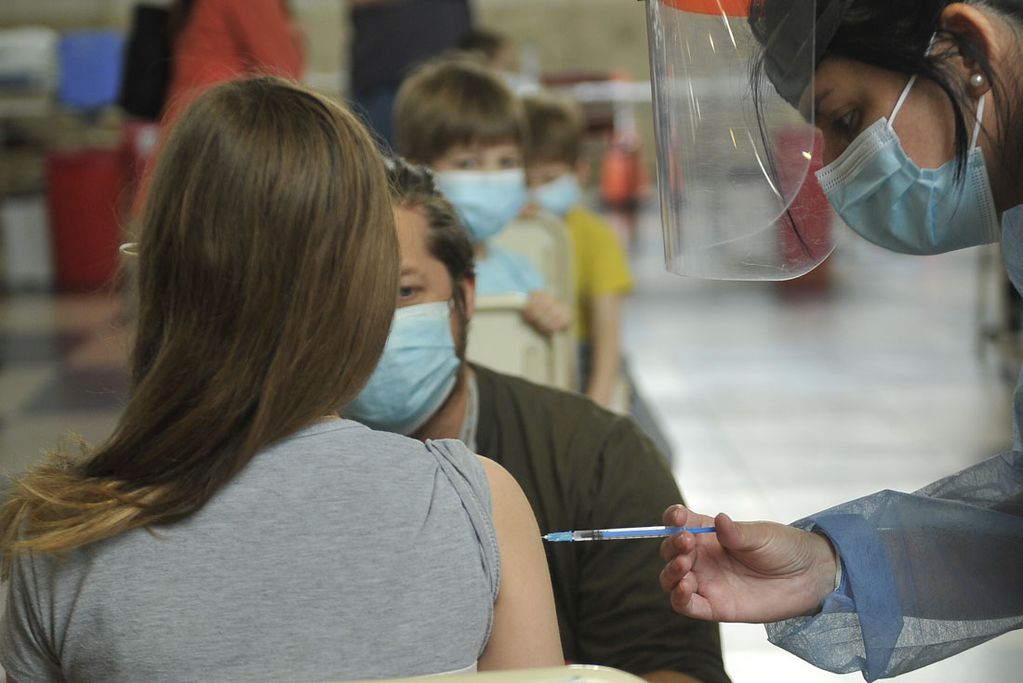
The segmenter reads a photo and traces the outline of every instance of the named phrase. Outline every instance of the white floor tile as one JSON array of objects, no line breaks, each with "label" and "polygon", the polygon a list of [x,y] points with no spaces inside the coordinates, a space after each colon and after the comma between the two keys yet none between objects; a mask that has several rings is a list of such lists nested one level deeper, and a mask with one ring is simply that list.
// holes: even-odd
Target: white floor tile
[{"label": "white floor tile", "polygon": [[[829,293],[807,297],[780,296],[776,285],[699,282],[664,273],[656,223],[644,223],[632,258],[638,286],[626,312],[625,341],[634,377],[678,449],[674,472],[691,507],[711,515],[723,510],[738,519],[773,519],[786,522],[884,488],[911,491],[1004,449],[1011,436],[1010,388],[1004,384],[995,361],[978,357],[977,252],[918,259],[889,254],[853,237],[843,236],[832,265],[833,287]],[[735,683],[778,681],[801,683],[863,679],[858,675],[842,677],[820,671],[769,644],[761,626],[723,625],[725,662]],[[899,679],[919,683],[956,682],[1006,683],[1023,680],[1023,631]]]}]

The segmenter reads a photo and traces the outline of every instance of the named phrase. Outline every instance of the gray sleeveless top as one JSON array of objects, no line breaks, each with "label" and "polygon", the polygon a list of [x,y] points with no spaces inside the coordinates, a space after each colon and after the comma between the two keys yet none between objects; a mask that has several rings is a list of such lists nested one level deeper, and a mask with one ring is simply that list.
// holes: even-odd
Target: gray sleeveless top
[{"label": "gray sleeveless top", "polygon": [[62,557],[38,556],[18,560],[8,587],[8,603],[0,628],[0,663],[16,681],[48,681],[310,681],[406,676],[472,670],[488,640],[499,583],[499,554],[492,520],[490,492],[482,465],[459,441],[420,442],[342,421],[317,424],[263,451],[201,510],[173,525],[129,532]]}]

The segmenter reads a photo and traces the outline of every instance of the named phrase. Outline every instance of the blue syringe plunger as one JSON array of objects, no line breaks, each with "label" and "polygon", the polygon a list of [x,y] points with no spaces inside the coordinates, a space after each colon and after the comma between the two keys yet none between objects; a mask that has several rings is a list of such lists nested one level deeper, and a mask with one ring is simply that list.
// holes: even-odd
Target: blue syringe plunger
[{"label": "blue syringe plunger", "polygon": [[674,535],[685,531],[695,534],[704,534],[716,532],[716,527],[677,527],[655,526],[653,527],[635,527],[629,528],[561,531],[549,533],[543,536],[543,540],[550,542],[576,542],[614,540],[624,540],[650,538],[661,538]]}]

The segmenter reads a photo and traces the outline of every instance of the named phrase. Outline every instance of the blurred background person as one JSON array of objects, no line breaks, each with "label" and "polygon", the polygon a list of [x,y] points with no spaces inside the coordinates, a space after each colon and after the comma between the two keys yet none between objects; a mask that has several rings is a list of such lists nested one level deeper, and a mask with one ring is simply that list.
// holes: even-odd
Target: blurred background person
[{"label": "blurred background person", "polygon": [[172,50],[172,70],[164,122],[172,122],[180,111],[204,90],[216,83],[257,74],[274,75],[297,81],[301,79],[305,63],[305,46],[301,29],[293,20],[287,0],[174,0],[171,10]]},{"label": "blurred background person", "polygon": [[392,116],[399,85],[416,65],[455,47],[472,26],[472,17],[469,0],[349,0],[351,29],[350,79],[350,98],[384,145],[390,147],[394,142]]},{"label": "blurred background person", "polygon": [[589,175],[589,165],[582,158],[584,123],[581,111],[572,101],[545,96],[525,98],[524,103],[528,125],[526,152],[526,170],[531,199],[538,208],[564,221],[569,231],[573,247],[575,284],[574,322],[579,345],[579,378],[581,390],[599,405],[608,407],[622,368],[621,339],[621,317],[623,298],[632,290],[632,279],[625,252],[617,235],[600,217],[582,205],[584,191],[582,184]]},{"label": "blurred background person", "polygon": [[469,55],[475,55],[502,77],[511,89],[519,95],[528,95],[537,93],[540,89],[540,68],[539,59],[534,46],[528,44],[521,46],[507,35],[487,28],[476,27],[464,36],[458,45],[458,50]]},{"label": "blurred background person", "polygon": [[526,148],[526,170],[532,205],[564,222],[571,240],[575,283],[574,322],[577,341],[577,366],[579,390],[602,407],[627,411],[666,457],[673,461],[673,450],[654,415],[627,374],[622,352],[622,312],[625,297],[632,291],[633,282],[627,257],[620,238],[605,220],[584,205],[584,186],[591,173],[591,164],[583,156],[585,122],[581,108],[571,99],[544,94],[524,98],[528,132]]},{"label": "blurred background person", "polygon": [[476,54],[482,57],[490,67],[498,71],[507,72],[517,72],[520,67],[520,59],[516,44],[506,35],[483,27],[475,27],[466,33],[459,41],[457,45],[458,50]]}]

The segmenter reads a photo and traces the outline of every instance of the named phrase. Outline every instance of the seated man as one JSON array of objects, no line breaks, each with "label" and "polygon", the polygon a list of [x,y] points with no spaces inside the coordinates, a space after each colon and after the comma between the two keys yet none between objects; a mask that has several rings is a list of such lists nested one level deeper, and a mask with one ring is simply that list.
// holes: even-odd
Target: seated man
[{"label": "seated man", "polygon": [[[461,438],[472,449],[499,462],[519,481],[537,516],[541,531],[656,525],[664,508],[682,498],[663,457],[630,419],[609,413],[582,396],[535,385],[464,362],[467,334],[475,297],[472,247],[449,204],[436,193],[428,172],[396,161],[390,169],[401,255],[400,309],[435,302],[445,324],[431,328],[424,319],[422,334],[388,343],[378,369],[361,395],[343,413],[376,428],[397,431],[423,439]],[[612,666],[657,681],[718,683],[729,681],[723,667],[717,626],[675,615],[659,590],[658,576],[662,567],[657,540],[550,545],[546,548],[565,656],[570,662]]]}]

